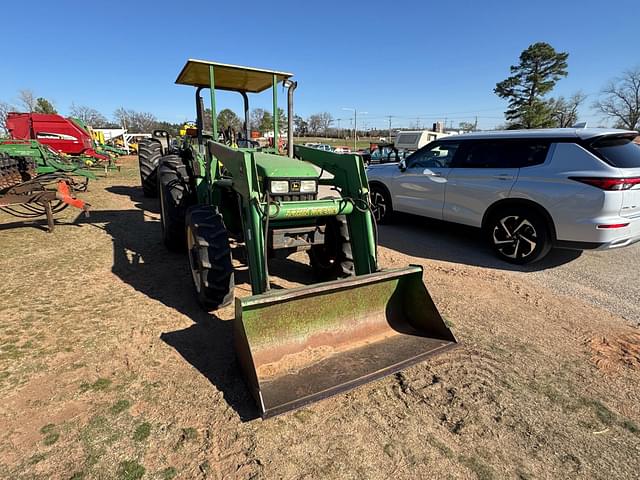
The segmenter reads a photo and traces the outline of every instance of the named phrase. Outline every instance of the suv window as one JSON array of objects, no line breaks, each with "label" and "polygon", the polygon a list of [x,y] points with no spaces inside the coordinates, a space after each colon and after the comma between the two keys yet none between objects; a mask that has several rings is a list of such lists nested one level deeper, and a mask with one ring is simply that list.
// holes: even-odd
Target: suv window
[{"label": "suv window", "polygon": [[591,146],[606,162],[615,167],[624,168],[640,168],[640,145],[634,143],[632,139],[628,137],[621,138],[619,137],[606,137],[593,142]]},{"label": "suv window", "polygon": [[549,141],[534,140],[518,140],[465,142],[462,147],[454,166],[458,168],[520,168],[537,165],[544,163],[549,149]]},{"label": "suv window", "polygon": [[453,159],[460,143],[448,142],[446,143],[430,144],[417,151],[406,159],[407,168],[445,168],[450,167]]}]

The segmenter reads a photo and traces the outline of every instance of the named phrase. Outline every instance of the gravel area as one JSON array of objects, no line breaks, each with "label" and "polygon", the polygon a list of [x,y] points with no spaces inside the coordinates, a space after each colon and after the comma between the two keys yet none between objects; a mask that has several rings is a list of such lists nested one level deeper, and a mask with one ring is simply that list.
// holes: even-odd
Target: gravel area
[{"label": "gravel area", "polygon": [[[397,215],[394,224],[380,228],[380,244],[414,256],[512,272],[559,294],[574,297],[623,317],[633,325],[640,326],[640,282],[638,278],[640,268],[640,243],[624,248],[605,251],[585,251],[553,250],[545,259],[533,265],[521,267],[507,264],[494,257],[478,230],[408,215]],[[402,242],[391,241],[397,230],[403,230]]]}]

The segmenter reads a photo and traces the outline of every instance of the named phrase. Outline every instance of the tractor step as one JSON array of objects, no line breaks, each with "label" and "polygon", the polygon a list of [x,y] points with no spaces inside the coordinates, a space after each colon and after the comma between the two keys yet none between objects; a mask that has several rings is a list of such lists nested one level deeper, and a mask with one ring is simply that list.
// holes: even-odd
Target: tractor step
[{"label": "tractor step", "polygon": [[264,418],[282,413],[396,372],[456,345],[456,339],[444,322],[422,281],[422,267],[413,266],[403,269],[390,270],[288,290],[272,291],[259,295],[236,299],[236,318],[234,324],[236,350],[251,391]]}]

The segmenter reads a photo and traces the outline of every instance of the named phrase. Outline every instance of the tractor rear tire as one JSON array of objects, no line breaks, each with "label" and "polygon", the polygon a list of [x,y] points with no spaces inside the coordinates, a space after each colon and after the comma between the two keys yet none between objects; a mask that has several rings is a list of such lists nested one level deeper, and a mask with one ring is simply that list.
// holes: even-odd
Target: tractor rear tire
[{"label": "tractor rear tire", "polygon": [[313,245],[308,252],[310,263],[316,277],[322,280],[332,280],[340,278],[344,278],[355,275],[355,270],[352,249],[346,216],[342,215],[332,217],[328,217],[325,223],[317,226],[324,235],[324,244]]},{"label": "tractor rear tire", "polygon": [[186,231],[189,262],[195,289],[199,303],[207,311],[216,310],[232,303],[234,295],[234,274],[231,249],[229,243],[229,236],[220,213],[216,207],[205,205],[198,205],[190,208],[187,213],[186,224]]},{"label": "tractor rear tire", "polygon": [[162,149],[160,143],[154,140],[147,139],[139,142],[138,152],[139,168],[143,193],[145,197],[158,197],[157,184],[158,186],[157,173],[160,159],[162,155]]},{"label": "tractor rear tire", "polygon": [[161,158],[157,173],[158,179],[157,188],[160,197],[162,237],[165,246],[172,251],[183,251],[185,246],[185,221],[186,213],[190,203],[189,179],[186,169],[178,155],[169,155]]}]

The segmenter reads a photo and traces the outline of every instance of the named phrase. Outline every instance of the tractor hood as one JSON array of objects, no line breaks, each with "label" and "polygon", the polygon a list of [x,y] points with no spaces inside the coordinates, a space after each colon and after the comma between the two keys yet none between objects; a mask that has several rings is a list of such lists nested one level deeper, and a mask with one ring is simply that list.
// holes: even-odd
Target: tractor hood
[{"label": "tractor hood", "polygon": [[311,163],[284,156],[259,152],[253,153],[259,177],[264,178],[311,178],[316,179],[320,176],[318,170]]}]

